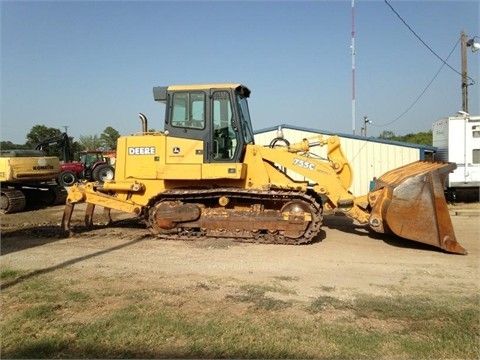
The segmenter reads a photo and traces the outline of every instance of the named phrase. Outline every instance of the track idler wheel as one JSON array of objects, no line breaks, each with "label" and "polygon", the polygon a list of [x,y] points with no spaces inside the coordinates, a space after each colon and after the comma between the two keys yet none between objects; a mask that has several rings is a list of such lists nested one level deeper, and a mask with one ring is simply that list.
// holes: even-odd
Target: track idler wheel
[{"label": "track idler wheel", "polygon": [[162,201],[155,206],[155,211],[154,216],[156,225],[160,228],[166,230],[170,230],[174,228],[177,223],[184,222],[188,222],[197,220],[201,214],[201,210],[197,205],[193,204],[183,203],[179,201]]},{"label": "track idler wheel", "polygon": [[308,204],[301,201],[295,200],[289,202],[282,207],[281,212],[284,220],[288,220],[288,224],[286,228],[283,232],[284,236],[291,238],[299,238],[305,234],[305,230],[309,223],[312,219],[312,212]]}]

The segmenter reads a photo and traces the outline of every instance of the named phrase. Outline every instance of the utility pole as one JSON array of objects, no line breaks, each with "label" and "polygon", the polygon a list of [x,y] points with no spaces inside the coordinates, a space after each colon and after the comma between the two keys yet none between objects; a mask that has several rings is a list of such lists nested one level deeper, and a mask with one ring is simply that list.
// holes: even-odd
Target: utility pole
[{"label": "utility pole", "polygon": [[362,133],[363,133],[366,138],[367,136],[367,125],[372,123],[371,119],[370,121],[368,117],[369,116],[364,116],[364,127],[362,127]]},{"label": "utility pole", "polygon": [[[461,68],[462,84],[462,111],[468,114],[468,86],[472,85],[475,82],[470,78],[468,77],[467,72],[467,48],[470,47],[472,52],[480,51],[480,43],[474,40],[479,36],[475,36],[468,40],[465,31],[461,30],[461,64],[462,70]],[[469,83],[469,81],[470,80],[473,82]]]},{"label": "utility pole", "polygon": [[467,44],[466,33],[462,29],[461,36],[461,64],[462,86],[461,84],[462,92],[462,110],[468,114],[468,89],[469,83],[468,85],[467,70]]}]

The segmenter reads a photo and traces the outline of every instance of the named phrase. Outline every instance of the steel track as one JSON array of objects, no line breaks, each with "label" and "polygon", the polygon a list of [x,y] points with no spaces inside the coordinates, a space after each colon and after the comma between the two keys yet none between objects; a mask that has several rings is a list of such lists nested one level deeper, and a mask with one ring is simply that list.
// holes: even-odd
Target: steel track
[{"label": "steel track", "polygon": [[2,213],[7,214],[24,211],[28,206],[53,206],[66,204],[68,193],[64,187],[56,185],[42,184],[41,185],[28,183],[18,188],[10,187],[3,187],[1,190],[1,204],[0,209]]},{"label": "steel track", "polygon": [[12,188],[1,188],[1,207],[0,211],[5,214],[16,213],[24,210],[26,206],[26,198],[22,191]]},{"label": "steel track", "polygon": [[[145,213],[145,221],[148,229],[158,237],[167,240],[180,240],[189,241],[209,239],[226,239],[239,242],[274,244],[288,244],[297,245],[311,242],[319,232],[322,222],[322,208],[321,201],[315,197],[301,192],[289,191],[277,191],[271,190],[265,191],[224,188],[216,189],[194,190],[169,190],[151,199]],[[284,236],[281,231],[251,231],[239,229],[221,231],[215,227],[204,226],[203,228],[189,228],[188,224],[182,224],[172,231],[164,233],[156,225],[153,210],[156,203],[163,201],[179,201],[185,203],[202,204],[207,209],[218,205],[219,197],[227,197],[234,203],[238,202],[264,205],[266,210],[280,212],[281,205],[285,204],[291,201],[299,201],[308,206],[312,219],[301,236],[293,238]],[[260,220],[253,213],[248,220],[253,222],[258,221],[258,228],[263,229]],[[228,210],[233,214],[236,210]],[[268,208],[273,203],[274,207]]]}]

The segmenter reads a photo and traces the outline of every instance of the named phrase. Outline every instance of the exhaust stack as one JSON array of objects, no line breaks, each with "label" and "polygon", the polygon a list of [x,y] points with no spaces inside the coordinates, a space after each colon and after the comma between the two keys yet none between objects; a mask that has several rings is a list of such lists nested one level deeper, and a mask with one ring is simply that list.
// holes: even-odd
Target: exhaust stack
[{"label": "exhaust stack", "polygon": [[143,133],[147,133],[148,131],[148,121],[145,115],[141,113],[138,114],[140,115],[138,115],[142,123],[142,131]]}]

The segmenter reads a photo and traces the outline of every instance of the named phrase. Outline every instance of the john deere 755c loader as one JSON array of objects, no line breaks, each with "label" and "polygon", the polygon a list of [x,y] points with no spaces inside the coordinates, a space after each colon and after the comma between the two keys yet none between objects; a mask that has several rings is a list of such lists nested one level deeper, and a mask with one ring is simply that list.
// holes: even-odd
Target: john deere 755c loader
[{"label": "john deere 755c loader", "polygon": [[[95,205],[102,205],[109,220],[110,208],[141,216],[152,233],[161,238],[176,239],[228,238],[239,241],[287,244],[309,243],[320,232],[323,208],[339,211],[380,233],[392,232],[404,238],[432,245],[453,253],[467,253],[456,240],[443,191],[443,185],[446,175],[455,168],[455,164],[419,161],[386,173],[376,180],[374,189],[367,195],[356,197],[349,192],[352,178],[351,167],[342,152],[338,136],[318,138],[291,145],[287,142],[275,141],[268,147],[255,145],[247,101],[251,90],[240,84],[210,84],[204,85],[154,87],[154,99],[166,105],[164,132],[148,132],[146,118],[141,115],[143,126],[141,133],[118,138],[115,180],[77,184],[70,189],[62,223],[64,229],[70,232],[70,222],[75,203],[88,203],[85,219],[88,226],[92,226]],[[310,150],[313,145],[327,147],[328,159],[313,156]],[[302,175],[307,181],[296,181],[289,177],[286,170]]]}]

